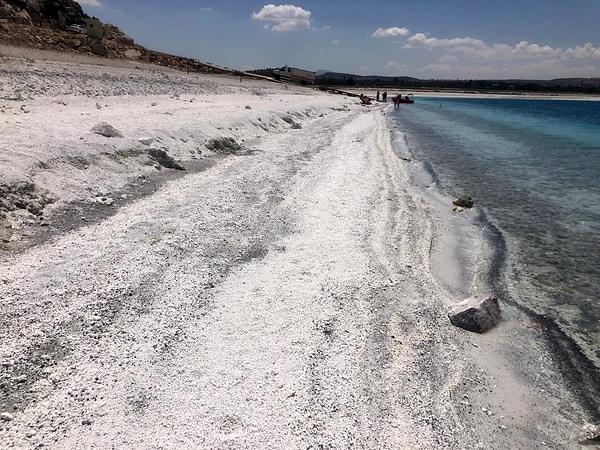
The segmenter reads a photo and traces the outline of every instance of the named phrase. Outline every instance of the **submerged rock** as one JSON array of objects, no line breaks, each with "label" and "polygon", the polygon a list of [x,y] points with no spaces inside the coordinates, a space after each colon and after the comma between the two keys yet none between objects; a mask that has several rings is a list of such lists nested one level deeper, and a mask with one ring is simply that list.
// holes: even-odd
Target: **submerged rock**
[{"label": "submerged rock", "polygon": [[448,315],[452,324],[458,327],[474,332],[483,333],[491,329],[501,321],[501,315],[498,300],[493,297],[473,296],[453,306]]}]

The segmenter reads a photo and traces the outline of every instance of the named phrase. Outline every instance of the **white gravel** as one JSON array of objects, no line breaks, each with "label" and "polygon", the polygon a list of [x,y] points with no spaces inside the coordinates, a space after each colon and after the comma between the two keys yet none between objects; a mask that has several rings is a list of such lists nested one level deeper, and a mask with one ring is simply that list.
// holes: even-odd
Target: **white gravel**
[{"label": "white gravel", "polygon": [[[567,388],[569,382],[554,372],[537,329],[507,306],[504,325],[485,335],[472,335],[451,326],[445,313],[453,299],[432,276],[430,251],[440,234],[436,210],[412,188],[406,164],[392,152],[384,111],[381,106],[361,107],[355,99],[259,81],[124,68],[0,57],[0,183],[29,180],[58,201],[44,210],[45,228],[19,210],[6,216],[15,229],[12,242],[18,250],[3,253],[0,262],[0,413],[0,447],[69,449],[294,448],[436,449],[579,448],[572,434],[587,419]],[[175,171],[158,166],[146,149],[159,148],[190,169],[143,196],[137,191]],[[225,137],[233,139],[243,147],[236,155],[215,155],[204,143]],[[101,121],[114,126],[124,137],[107,138],[90,131]],[[91,206],[111,208],[111,214],[98,217]],[[95,203],[97,195],[113,198],[113,206]],[[55,226],[66,215],[69,228]]]}]

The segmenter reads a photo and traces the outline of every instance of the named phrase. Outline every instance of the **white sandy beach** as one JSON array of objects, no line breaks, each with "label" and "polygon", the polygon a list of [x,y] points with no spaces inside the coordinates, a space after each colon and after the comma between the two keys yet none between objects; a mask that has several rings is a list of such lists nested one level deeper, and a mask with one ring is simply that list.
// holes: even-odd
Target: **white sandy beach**
[{"label": "white sandy beach", "polygon": [[[577,433],[589,420],[568,380],[555,370],[538,325],[502,303],[504,323],[486,334],[472,334],[451,325],[446,315],[450,305],[457,301],[432,274],[432,249],[446,238],[435,208],[412,187],[406,162],[392,153],[384,106],[359,106],[357,99],[264,81],[180,73],[165,69],[85,64],[40,54],[26,60],[18,51],[0,50],[0,122],[0,186],[31,183],[42,200],[42,215],[20,208],[4,213],[7,229],[0,256],[0,448],[170,449],[225,448],[501,449],[578,448]],[[188,170],[162,167],[148,152],[161,149]],[[91,132],[101,122],[116,128],[123,137],[107,137]],[[241,146],[224,154],[206,147],[213,139]]]}]

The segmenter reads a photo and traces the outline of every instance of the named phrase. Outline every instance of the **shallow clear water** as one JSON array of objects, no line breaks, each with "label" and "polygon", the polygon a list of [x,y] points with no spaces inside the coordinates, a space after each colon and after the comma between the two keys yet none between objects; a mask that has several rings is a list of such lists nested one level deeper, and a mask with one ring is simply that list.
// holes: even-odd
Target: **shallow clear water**
[{"label": "shallow clear water", "polygon": [[554,318],[587,347],[587,354],[600,354],[600,102],[559,100],[418,97],[413,105],[405,105],[389,114],[404,134],[412,157],[426,164],[433,173],[442,192],[453,197],[465,194],[471,195],[489,222],[499,229],[506,243],[505,255],[508,270],[503,274],[502,283],[513,299],[529,309]]}]

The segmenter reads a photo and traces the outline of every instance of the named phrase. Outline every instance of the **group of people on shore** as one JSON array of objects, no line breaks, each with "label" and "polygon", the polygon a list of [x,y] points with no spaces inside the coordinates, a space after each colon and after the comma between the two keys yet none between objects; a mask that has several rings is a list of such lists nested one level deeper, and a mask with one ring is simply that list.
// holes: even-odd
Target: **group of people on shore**
[{"label": "group of people on shore", "polygon": [[[382,95],[378,89],[376,96],[376,101],[378,102],[382,101],[383,102],[387,102],[387,91],[384,91]],[[361,104],[366,105],[370,105],[372,100],[373,99],[364,94],[360,94],[359,97],[361,101]],[[398,108],[402,102],[402,97],[399,93],[398,95],[391,98],[394,104],[394,108]],[[406,96],[406,100],[409,100],[409,96]],[[411,101],[405,101],[406,104]]]},{"label": "group of people on shore", "polygon": [[[386,102],[387,102],[387,91],[384,91],[382,95],[381,96],[381,101]],[[376,96],[376,101],[380,102],[380,92],[378,89]]]},{"label": "group of people on shore", "polygon": [[[392,97],[392,100],[394,104],[394,108],[399,108],[401,102],[402,96],[399,94],[394,97]],[[387,91],[384,91],[381,95],[381,101],[386,102],[387,102]],[[380,99],[380,92],[378,89],[376,96],[376,99],[379,103]]]}]

